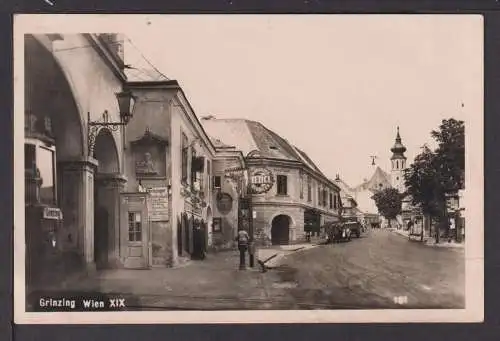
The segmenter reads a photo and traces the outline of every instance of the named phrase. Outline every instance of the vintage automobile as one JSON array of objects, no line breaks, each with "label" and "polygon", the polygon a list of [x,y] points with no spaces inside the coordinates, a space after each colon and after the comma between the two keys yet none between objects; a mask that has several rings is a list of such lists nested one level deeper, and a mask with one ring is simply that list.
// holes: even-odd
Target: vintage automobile
[{"label": "vintage automobile", "polygon": [[356,221],[350,221],[344,223],[349,229],[351,233],[351,235],[355,235],[358,238],[360,238],[362,230],[362,227],[360,222]]},{"label": "vintage automobile", "polygon": [[351,241],[351,232],[348,225],[344,223],[338,222],[333,223],[328,223],[323,226],[326,236],[326,243],[336,243],[344,241]]}]

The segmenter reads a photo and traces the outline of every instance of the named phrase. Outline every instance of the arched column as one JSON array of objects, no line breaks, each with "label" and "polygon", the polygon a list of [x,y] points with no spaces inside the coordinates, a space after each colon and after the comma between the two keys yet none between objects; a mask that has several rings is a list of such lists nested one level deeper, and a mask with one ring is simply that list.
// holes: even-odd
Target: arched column
[{"label": "arched column", "polygon": [[[124,176],[118,173],[112,174],[101,174],[97,173],[95,177],[95,185],[98,190],[98,195],[102,197],[100,205],[106,209],[109,219],[109,224],[107,224],[107,238],[106,236],[107,245],[105,245],[106,259],[105,267],[119,267],[121,263],[120,260],[121,255],[120,250],[120,194],[123,190],[127,180]],[[93,232],[98,236],[97,231]]]},{"label": "arched column", "polygon": [[94,158],[82,158],[76,160],[59,162],[59,170],[61,177],[62,196],[61,199],[61,207],[64,214],[65,224],[68,234],[67,239],[73,240],[73,246],[82,257],[86,268],[92,270],[94,267],[94,183],[94,173],[98,163]]}]

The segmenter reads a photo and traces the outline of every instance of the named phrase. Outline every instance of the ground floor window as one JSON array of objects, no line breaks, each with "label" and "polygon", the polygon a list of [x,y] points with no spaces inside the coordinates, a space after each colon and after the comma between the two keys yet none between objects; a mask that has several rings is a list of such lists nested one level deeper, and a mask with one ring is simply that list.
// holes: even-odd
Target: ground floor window
[{"label": "ground floor window", "polygon": [[142,240],[142,228],[141,213],[137,212],[129,212],[128,215],[129,237],[129,241],[133,242]]}]

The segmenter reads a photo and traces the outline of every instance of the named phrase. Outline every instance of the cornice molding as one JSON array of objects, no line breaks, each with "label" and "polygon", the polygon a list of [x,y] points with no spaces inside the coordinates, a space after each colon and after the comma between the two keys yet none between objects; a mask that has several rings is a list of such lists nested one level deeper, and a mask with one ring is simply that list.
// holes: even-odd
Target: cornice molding
[{"label": "cornice molding", "polygon": [[119,63],[109,50],[105,47],[103,42],[94,34],[85,33],[83,35],[90,43],[103,60],[110,68],[115,75],[122,83],[126,83],[127,79],[126,75],[123,70]]}]

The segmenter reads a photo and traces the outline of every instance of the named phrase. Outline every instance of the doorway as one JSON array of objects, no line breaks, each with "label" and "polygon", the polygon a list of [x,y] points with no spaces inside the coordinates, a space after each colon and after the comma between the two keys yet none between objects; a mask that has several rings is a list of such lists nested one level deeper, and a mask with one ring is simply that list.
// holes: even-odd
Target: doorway
[{"label": "doorway", "polygon": [[286,215],[279,215],[274,218],[272,222],[271,235],[271,240],[273,245],[284,245],[289,244],[289,236],[290,218]]},{"label": "doorway", "polygon": [[97,269],[102,269],[107,267],[108,263],[109,242],[108,238],[109,214],[106,208],[98,205],[94,211],[94,254],[96,266]]}]

